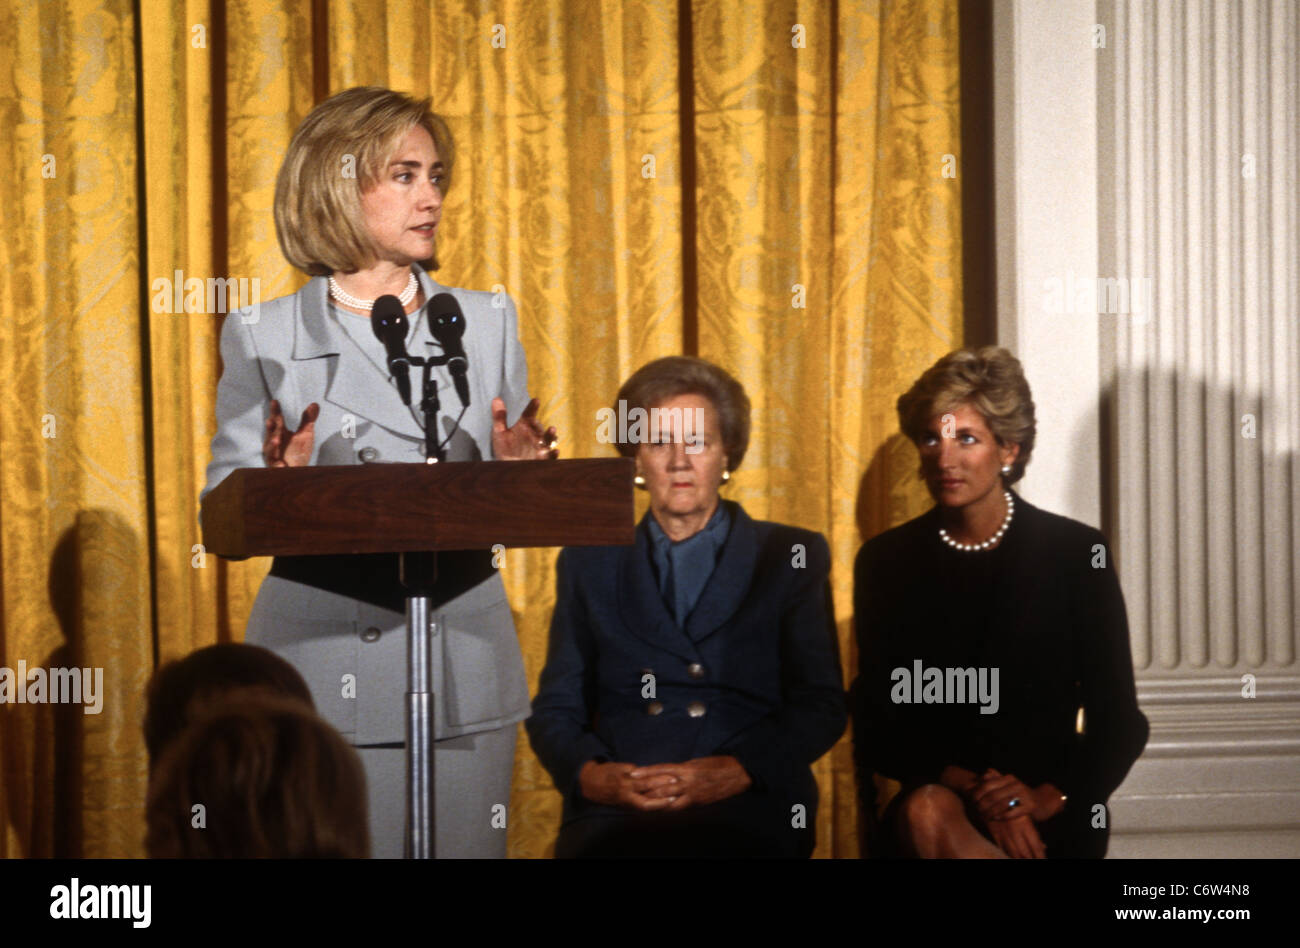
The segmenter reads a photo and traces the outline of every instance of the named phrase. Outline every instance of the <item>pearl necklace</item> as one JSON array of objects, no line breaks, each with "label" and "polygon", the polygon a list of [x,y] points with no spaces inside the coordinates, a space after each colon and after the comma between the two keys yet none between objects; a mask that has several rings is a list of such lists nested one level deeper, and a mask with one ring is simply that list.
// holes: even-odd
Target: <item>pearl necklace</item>
[{"label": "pearl necklace", "polygon": [[[330,294],[338,301],[352,308],[363,310],[368,312],[372,310],[375,300],[363,300],[346,293],[339,285],[332,274],[328,279]],[[405,307],[415,298],[419,285],[414,272],[410,272],[407,286],[398,297],[400,303]]]},{"label": "pearl necklace", "polygon": [[1004,496],[1007,507],[1006,515],[1002,523],[994,535],[984,542],[977,544],[961,544],[950,537],[944,528],[939,528],[939,535],[943,542],[953,549],[963,552],[971,552],[987,550],[997,543],[1006,532],[1012,520],[1014,509],[1013,497],[1010,492],[1004,490]]}]

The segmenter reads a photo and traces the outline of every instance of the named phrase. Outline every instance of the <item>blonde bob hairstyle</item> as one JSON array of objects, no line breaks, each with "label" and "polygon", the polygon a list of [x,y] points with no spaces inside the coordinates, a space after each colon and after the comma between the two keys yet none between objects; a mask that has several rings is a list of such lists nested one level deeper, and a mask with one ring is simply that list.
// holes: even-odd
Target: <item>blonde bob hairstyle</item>
[{"label": "blonde bob hairstyle", "polygon": [[900,430],[918,445],[931,419],[966,403],[981,414],[1000,445],[1018,444],[1019,453],[1004,481],[1008,486],[1020,479],[1031,456],[1036,434],[1035,408],[1021,364],[1007,349],[988,345],[976,350],[960,349],[945,355],[926,371],[897,402]]},{"label": "blonde bob hairstyle", "polygon": [[[629,413],[637,408],[647,412],[678,396],[692,394],[708,398],[717,413],[728,469],[734,471],[739,468],[747,450],[751,429],[751,404],[742,384],[717,365],[699,358],[683,356],[671,356],[658,359],[644,365],[625,381],[618,392],[617,400]],[[617,450],[625,457],[634,457],[639,445],[630,441],[617,443]],[[617,418],[620,409],[617,405],[613,410]]]},{"label": "blonde bob hairstyle", "polygon": [[[293,265],[311,275],[354,272],[367,265],[375,256],[375,248],[365,226],[360,195],[378,182],[405,135],[418,125],[431,135],[443,168],[443,193],[448,189],[453,159],[453,143],[445,122],[430,109],[431,102],[379,87],[355,87],[336,94],[315,107],[295,130],[277,178],[274,205],[275,231],[285,258]],[[438,268],[435,259],[420,263],[428,269]]]}]

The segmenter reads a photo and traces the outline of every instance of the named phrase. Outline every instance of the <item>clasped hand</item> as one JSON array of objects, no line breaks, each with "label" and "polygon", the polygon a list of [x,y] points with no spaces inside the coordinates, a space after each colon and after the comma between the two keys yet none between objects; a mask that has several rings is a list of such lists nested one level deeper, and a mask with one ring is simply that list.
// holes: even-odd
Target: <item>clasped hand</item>
[{"label": "clasped hand", "polygon": [[[1060,793],[1046,784],[1032,789],[1013,775],[1004,775],[990,767],[967,794],[996,844],[1012,858],[1045,858],[1046,848],[1035,824],[1050,818],[1060,811]],[[1015,807],[1010,805],[1013,800],[1020,801]]]},{"label": "clasped hand", "polygon": [[752,785],[752,779],[736,758],[731,756],[714,756],[681,762],[639,766],[623,762],[598,763],[589,760],[580,771],[579,780],[582,795],[593,802],[642,811],[676,811],[719,801],[743,792]]}]

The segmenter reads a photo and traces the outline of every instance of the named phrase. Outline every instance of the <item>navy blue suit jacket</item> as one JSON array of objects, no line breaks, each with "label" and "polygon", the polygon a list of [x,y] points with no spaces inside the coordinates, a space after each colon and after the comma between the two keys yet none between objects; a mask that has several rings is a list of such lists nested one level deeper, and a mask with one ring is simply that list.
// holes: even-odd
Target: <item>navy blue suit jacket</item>
[{"label": "navy blue suit jacket", "polygon": [[781,524],[753,520],[736,504],[727,501],[733,524],[716,567],[684,629],[678,626],[662,600],[651,562],[648,516],[638,527],[634,546],[566,548],[557,561],[557,600],[551,627],[548,657],[526,727],[535,752],[565,797],[565,820],[595,807],[579,795],[576,775],[593,757],[648,765],[716,755],[734,755],[755,781],[751,792],[807,804],[810,826],[815,813],[816,789],[809,766],[834,744],[846,728],[847,710],[830,594],[828,544],[820,534]]}]

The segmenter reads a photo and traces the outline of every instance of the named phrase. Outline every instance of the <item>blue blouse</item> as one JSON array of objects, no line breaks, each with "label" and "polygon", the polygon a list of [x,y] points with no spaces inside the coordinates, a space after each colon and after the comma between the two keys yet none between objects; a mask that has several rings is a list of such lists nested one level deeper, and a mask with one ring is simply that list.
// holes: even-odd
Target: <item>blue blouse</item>
[{"label": "blue blouse", "polygon": [[684,628],[688,617],[698,602],[715,568],[730,531],[731,519],[724,504],[719,502],[717,509],[703,529],[686,539],[674,542],[665,533],[651,513],[648,517],[652,555],[660,592],[669,611],[674,617],[679,628]]}]

